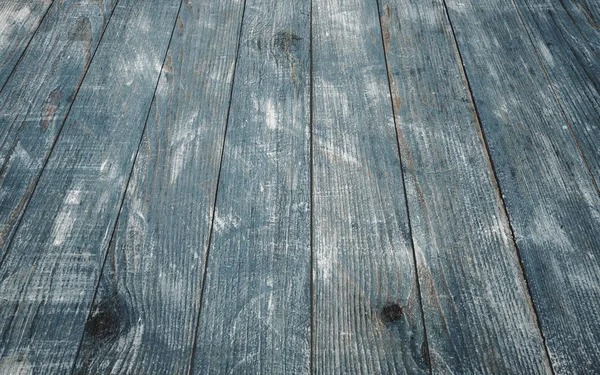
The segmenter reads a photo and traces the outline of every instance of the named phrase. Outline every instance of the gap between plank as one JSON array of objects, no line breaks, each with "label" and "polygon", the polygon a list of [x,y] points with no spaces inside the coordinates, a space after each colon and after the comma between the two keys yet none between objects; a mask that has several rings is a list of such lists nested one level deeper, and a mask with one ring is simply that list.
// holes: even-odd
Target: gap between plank
[{"label": "gap between plank", "polygon": [[[551,79],[542,60],[527,26],[515,1],[516,0],[511,0],[512,3],[527,35],[543,72],[549,85],[553,95],[558,104],[562,115],[569,129],[569,131],[574,140],[576,146],[584,162],[584,164],[592,180],[592,182],[598,194],[600,194],[600,189],[596,180],[592,172],[586,157],[581,147],[570,122],[568,119],[562,103],[557,94]],[[561,2],[564,9],[564,4]]]},{"label": "gap between plank", "polygon": [[233,96],[234,84],[237,71],[237,65],[242,36],[246,6],[246,0],[244,1],[238,36],[238,41],[235,54],[233,73],[230,88],[229,100],[223,136],[219,166],[216,183],[216,187],[213,202],[211,216],[211,221],[206,250],[204,272],[202,276],[202,282],[199,299],[198,311],[196,317],[193,340],[194,340],[187,373],[191,375],[193,371],[195,358],[197,349],[197,339],[204,295],[212,238],[214,227],[215,216],[222,166],[224,152]]},{"label": "gap between plank", "polygon": [[385,45],[381,15],[380,0],[375,0],[377,7],[377,15],[380,27],[380,33],[387,76],[389,94],[390,96],[390,103],[392,110],[395,133],[402,181],[402,186],[404,193],[404,201],[408,224],[408,233],[410,237],[411,246],[416,285],[418,294],[418,298],[421,315],[421,321],[423,326],[424,342],[427,352],[428,359],[426,360],[430,375],[433,373],[431,361],[431,355],[429,347],[423,307],[421,289],[418,271],[412,227],[410,212],[407,194],[404,170],[404,166],[402,162],[402,156],[398,130],[398,126],[396,116],[396,110],[394,106],[394,99],[391,85],[390,68],[387,59],[387,51]]},{"label": "gap between plank", "polygon": [[54,5],[56,1],[52,0],[51,4],[49,5],[37,26],[28,41],[26,46],[23,50],[7,77],[4,83],[0,89],[0,92],[2,92],[4,88],[20,63],[23,57],[28,49],[31,42],[37,33],[47,15],[50,11],[50,10]]},{"label": "gap between plank", "polygon": [[310,311],[311,321],[310,319],[309,350],[310,355],[309,364],[309,370],[310,374],[314,374],[314,339],[315,325],[314,302],[314,225],[314,184],[313,133],[313,114],[314,110],[313,106],[314,88],[313,61],[313,0],[310,0],[310,15],[309,34],[310,38],[309,45],[309,82],[310,86],[309,103],[309,141],[310,145],[309,150],[309,157],[310,161],[309,170],[310,208],[310,228],[309,235],[310,257],[309,255],[310,263],[309,267],[310,277],[309,291],[310,295]]},{"label": "gap between plank", "polygon": [[479,112],[473,95],[471,85],[466,70],[452,21],[448,9],[446,0],[441,0],[443,5],[452,34],[455,47],[459,61],[459,68],[464,78],[467,85],[467,92],[469,99],[473,106],[474,110],[475,119],[482,142],[484,147],[484,151],[492,172],[493,184],[497,187],[496,192],[501,202],[502,208],[508,223],[511,237],[517,257],[519,261],[520,271],[523,280],[527,290],[527,297],[528,301],[532,307],[534,315],[534,319],[541,337],[544,346],[545,352],[552,374],[556,374],[553,364],[550,358],[550,354],[548,348],[538,315],[537,309],[533,300],[530,286],[526,276],[525,270],[519,248],[517,246],[515,233],[506,205],[500,184],[498,180],[497,173],[493,160],[490,153],[488,141],[481,123]]},{"label": "gap between plank", "polygon": [[[116,0],[115,4],[111,10],[105,26],[101,31],[96,47],[93,52],[82,76],[76,88],[71,101],[63,118],[47,156],[43,162],[39,172],[33,182],[34,187],[31,191],[30,196],[27,198],[19,217],[15,224],[9,237],[6,242],[5,252],[0,260],[0,268],[1,268],[10,250],[13,241],[28,208],[31,198],[34,194],[36,192],[39,181],[53,153],[55,147],[60,137],[65,124],[70,114],[73,105],[78,95],[80,89],[85,79],[97,51],[102,41],[104,34],[110,23],[113,14],[120,0]],[[19,62],[24,54],[24,52],[20,57]],[[14,71],[16,69],[12,69],[11,76]],[[48,13],[43,16],[45,18]],[[3,86],[0,92],[5,87]],[[55,4],[54,1],[51,6]],[[19,64],[17,63],[15,67]]]},{"label": "gap between plank", "polygon": [[[148,121],[152,107],[155,101],[156,93],[163,71],[165,62],[177,23],[183,0],[180,0],[180,4],[177,12],[168,44],[163,59],[160,72],[156,81],[153,94],[139,141],[134,156],[132,165],[130,169],[125,188],[120,202],[117,216],[114,223],[109,242],[104,254],[104,258],[98,275],[95,289],[88,311],[88,312],[84,325],[84,328],[91,316],[94,302],[97,296],[100,283],[107,259],[114,240],[116,231],[122,211],[124,203],[136,163],[144,136],[146,134]],[[71,374],[73,374],[76,368],[82,345],[85,334],[85,329],[83,330],[72,365]],[[117,0],[113,9],[113,13],[119,1]],[[108,27],[108,22],[105,29]]]}]

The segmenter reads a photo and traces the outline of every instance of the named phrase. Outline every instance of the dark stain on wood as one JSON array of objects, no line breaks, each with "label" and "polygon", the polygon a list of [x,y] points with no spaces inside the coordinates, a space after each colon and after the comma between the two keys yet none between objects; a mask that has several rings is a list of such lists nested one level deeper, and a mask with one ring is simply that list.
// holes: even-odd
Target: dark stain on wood
[{"label": "dark stain on wood", "polygon": [[274,39],[275,40],[275,44],[281,51],[289,52],[291,47],[293,47],[298,41],[304,39],[291,32],[286,31],[282,31],[277,33]]},{"label": "dark stain on wood", "polygon": [[398,321],[402,319],[403,315],[403,309],[399,305],[394,303],[390,303],[383,307],[380,312],[380,317],[384,323],[393,323]]},{"label": "dark stain on wood", "polygon": [[44,130],[48,127],[49,123],[53,121],[58,107],[60,104],[62,96],[62,91],[58,88],[54,89],[47,98],[45,103],[43,107],[42,120],[40,126]]},{"label": "dark stain on wood", "polygon": [[117,337],[121,332],[126,330],[126,310],[121,307],[121,299],[118,295],[114,295],[113,297],[100,303],[97,308],[93,311],[85,325],[85,332],[96,340],[101,341],[108,341]]},{"label": "dark stain on wood", "polygon": [[69,40],[76,41],[81,41],[89,44],[92,39],[92,28],[90,20],[88,17],[81,17],[72,28],[69,33]]}]

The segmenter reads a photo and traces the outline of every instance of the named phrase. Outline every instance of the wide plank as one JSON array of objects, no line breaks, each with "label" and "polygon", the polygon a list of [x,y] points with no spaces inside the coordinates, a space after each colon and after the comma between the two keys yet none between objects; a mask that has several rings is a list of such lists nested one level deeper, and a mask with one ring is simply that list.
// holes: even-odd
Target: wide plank
[{"label": "wide plank", "polygon": [[512,0],[501,0],[483,3],[475,0],[446,0],[449,13],[503,196],[543,334],[554,370],[557,374],[594,373],[600,366],[600,322],[596,317],[600,307],[600,241],[600,197],[554,95]]},{"label": "wide plank", "polygon": [[0,89],[4,86],[11,73],[21,57],[40,24],[40,23],[52,4],[54,0],[3,0],[0,4]]},{"label": "wide plank", "polygon": [[405,180],[432,369],[433,373],[472,374],[476,373],[521,374],[552,373],[528,293],[505,211],[503,207],[471,100],[467,82],[463,74],[454,39],[443,2],[438,0],[380,0],[380,11]]},{"label": "wide plank", "polygon": [[51,8],[15,70],[0,93],[0,258],[2,257],[33,191],[70,107],[83,79],[116,3],[116,0],[96,0],[83,2],[76,0],[67,0]]},{"label": "wide plank", "polygon": [[582,153],[595,179],[597,185],[600,181],[600,13],[600,2],[592,0],[516,0],[521,17],[536,48],[538,57],[542,62],[546,73],[567,117],[568,125],[575,136]]},{"label": "wide plank", "polygon": [[428,373],[427,353],[405,196],[380,26],[376,1],[344,0],[325,0],[313,4],[313,217],[314,284],[313,291],[313,350],[314,372],[326,374]]},{"label": "wide plank", "polygon": [[171,374],[188,372],[195,334],[206,254],[216,191],[219,166],[243,11],[243,1],[191,0],[182,6],[139,152],[94,303],[86,328],[75,373],[126,373]]},{"label": "wide plank", "polygon": [[246,0],[246,4],[229,121],[226,135],[199,322],[193,372],[200,374],[308,374],[310,362],[310,177],[310,123],[309,119],[310,81],[310,1]]},{"label": "wide plank", "polygon": [[6,373],[61,373],[69,371],[73,365],[88,313],[134,160],[180,4],[179,0],[153,0],[145,2],[121,0],[117,6],[55,146],[0,268],[0,369]]}]

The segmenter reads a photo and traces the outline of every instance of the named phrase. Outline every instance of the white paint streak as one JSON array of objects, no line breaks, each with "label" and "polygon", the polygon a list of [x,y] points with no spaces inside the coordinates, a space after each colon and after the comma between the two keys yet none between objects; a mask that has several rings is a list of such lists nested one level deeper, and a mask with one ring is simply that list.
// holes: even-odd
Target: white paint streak
[{"label": "white paint streak", "polygon": [[278,128],[277,114],[276,111],[275,106],[272,100],[270,99],[269,99],[266,104],[265,112],[266,120],[266,124],[268,128],[274,130]]},{"label": "white paint streak", "polygon": [[57,216],[54,222],[53,231],[54,238],[53,243],[54,246],[59,246],[63,245],[65,241],[70,235],[75,222],[75,216],[67,206],[63,206],[63,208]]}]

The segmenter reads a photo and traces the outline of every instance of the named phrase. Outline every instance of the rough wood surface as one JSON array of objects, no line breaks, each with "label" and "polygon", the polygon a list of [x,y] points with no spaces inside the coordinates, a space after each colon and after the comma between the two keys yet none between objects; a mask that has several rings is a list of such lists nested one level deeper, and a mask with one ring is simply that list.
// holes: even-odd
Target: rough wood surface
[{"label": "rough wood surface", "polygon": [[104,258],[148,112],[180,4],[179,0],[156,0],[144,2],[121,0],[115,11],[58,140],[0,268],[0,373],[61,373],[71,370]]},{"label": "rough wood surface", "polygon": [[427,354],[407,215],[402,176],[376,1],[342,0],[328,0],[313,3],[313,161],[314,207],[313,226],[314,276],[313,359],[315,373],[359,373],[364,374],[387,373],[428,373]]},{"label": "rough wood surface", "polygon": [[33,36],[41,21],[54,0],[3,0],[0,4],[0,88],[2,88],[22,55]]},{"label": "rough wood surface", "polygon": [[452,32],[442,1],[381,0],[380,12],[405,176],[408,201],[432,369],[434,373],[501,373],[538,374],[551,372],[548,360],[524,280],[507,218],[496,185],[457,53]]},{"label": "rough wood surface", "polygon": [[193,372],[201,374],[257,374],[261,373],[294,374],[308,373],[310,361],[310,209],[309,106],[310,86],[309,51],[310,1],[247,0],[233,91],[231,110],[224,150],[198,332]]},{"label": "rough wood surface", "polygon": [[26,207],[77,91],[86,73],[97,46],[114,8],[115,0],[98,0],[82,2],[75,0],[68,0],[51,8],[15,70],[0,93],[0,255],[1,259],[19,220]]},{"label": "rough wood surface", "polygon": [[182,373],[189,367],[195,335],[205,261],[215,196],[234,67],[243,9],[243,1],[195,0],[185,2],[181,9],[137,159],[95,300],[82,343],[75,373],[128,373],[171,374]]},{"label": "rough wood surface", "polygon": [[474,0],[447,0],[448,9],[463,59],[514,233],[529,286],[554,369],[558,374],[593,373],[600,367],[600,323],[596,312],[600,310],[600,264],[597,260],[600,255],[600,198],[545,75],[513,3],[509,0],[482,3]]},{"label": "rough wood surface", "polygon": [[538,57],[542,62],[576,139],[595,179],[596,183],[600,183],[600,2],[595,0],[515,0],[523,20],[533,41]]}]

